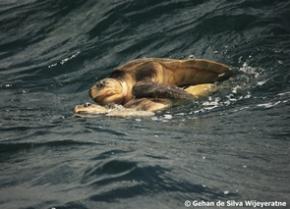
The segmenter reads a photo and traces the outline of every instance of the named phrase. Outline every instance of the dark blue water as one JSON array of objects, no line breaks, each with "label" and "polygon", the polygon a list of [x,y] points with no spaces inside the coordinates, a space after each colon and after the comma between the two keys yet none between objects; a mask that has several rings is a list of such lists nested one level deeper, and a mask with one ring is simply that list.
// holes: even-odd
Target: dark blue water
[{"label": "dark blue water", "polygon": [[[290,143],[290,2],[285,0],[239,0],[233,1],[217,0],[137,0],[76,0],[72,1],[66,0],[0,0],[0,200],[0,209],[47,209],[140,208],[185,208],[184,200],[224,201],[229,200],[286,201],[288,205],[283,208],[290,208]],[[190,56],[215,60],[231,65],[236,75],[221,86],[219,92],[206,99],[181,105],[147,119],[94,118],[79,118],[72,115],[74,105],[89,101],[88,90],[95,80],[107,75],[117,66],[135,58],[150,57],[185,58]]]}]

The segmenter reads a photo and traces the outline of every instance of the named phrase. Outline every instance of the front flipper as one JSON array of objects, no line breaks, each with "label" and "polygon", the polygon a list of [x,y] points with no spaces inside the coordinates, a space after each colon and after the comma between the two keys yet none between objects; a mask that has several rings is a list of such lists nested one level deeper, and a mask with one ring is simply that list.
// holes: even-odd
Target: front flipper
[{"label": "front flipper", "polygon": [[139,98],[141,99],[134,99],[125,104],[126,109],[127,108],[134,109],[138,111],[146,111],[155,112],[169,107],[173,104],[172,103],[169,99],[151,98],[153,99],[143,98]]},{"label": "front flipper", "polygon": [[176,87],[172,86],[167,86],[154,83],[150,82],[138,82],[133,88],[133,95],[137,98],[141,98],[145,97],[150,98],[157,98],[176,99],[194,99],[194,96],[189,93],[188,93],[181,88]]},{"label": "front flipper", "polygon": [[218,85],[209,83],[207,84],[201,84],[190,86],[183,90],[197,98],[204,97],[205,97],[217,91],[217,86]]}]

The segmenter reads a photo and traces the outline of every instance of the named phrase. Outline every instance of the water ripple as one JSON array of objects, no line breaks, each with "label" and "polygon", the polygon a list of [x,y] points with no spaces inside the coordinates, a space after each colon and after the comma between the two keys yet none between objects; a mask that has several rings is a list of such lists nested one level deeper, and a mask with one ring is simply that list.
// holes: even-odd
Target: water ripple
[{"label": "water ripple", "polygon": [[[255,199],[259,201],[278,199],[289,201],[289,114],[290,90],[289,86],[290,46],[290,1],[255,0],[220,1],[208,0],[169,0],[153,1],[112,0],[104,1],[82,0],[69,1],[65,0],[22,0],[1,0],[0,5],[0,121],[0,207],[12,209],[29,208],[183,208],[185,200],[240,200]],[[89,118],[77,118],[71,113],[74,105],[89,102],[88,89],[97,79],[105,77],[120,64],[139,57],[202,58],[216,60],[230,65],[234,73],[232,78],[220,84],[218,92],[204,99],[174,106],[147,119],[121,119],[101,117]]]}]

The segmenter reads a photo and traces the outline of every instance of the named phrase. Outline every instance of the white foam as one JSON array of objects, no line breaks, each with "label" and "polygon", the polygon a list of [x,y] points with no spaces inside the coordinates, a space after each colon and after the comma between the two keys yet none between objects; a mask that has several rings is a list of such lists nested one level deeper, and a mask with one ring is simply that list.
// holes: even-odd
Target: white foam
[{"label": "white foam", "polygon": [[268,103],[264,103],[256,105],[257,107],[261,107],[270,108],[275,106],[281,103],[281,101],[278,101],[274,103],[270,102]]},{"label": "white foam", "polygon": [[267,81],[268,80],[265,80],[257,82],[257,86],[261,86],[265,84]]},{"label": "white foam", "polygon": [[229,192],[230,191],[226,190],[223,192],[225,195],[229,194]]},{"label": "white foam", "polygon": [[169,114],[165,114],[164,116],[164,120],[165,119],[169,120],[173,118],[173,116]]},{"label": "white foam", "polygon": [[245,61],[242,66],[239,70],[249,75],[252,75],[256,78],[258,78],[260,74],[258,73],[256,68],[249,66]]},{"label": "white foam", "polygon": [[63,65],[70,60],[72,60],[74,58],[79,54],[80,54],[80,51],[78,51],[76,52],[70,56],[63,59],[58,63],[58,62],[52,64],[48,66],[49,69],[53,68],[57,66],[59,64]]},{"label": "white foam", "polygon": [[60,64],[62,65],[69,61],[70,60],[76,57],[80,52],[78,50],[77,52],[70,56],[62,60],[61,60]]},{"label": "white foam", "polygon": [[286,91],[288,92],[283,92],[278,94],[278,96],[282,96],[290,94],[290,91]]},{"label": "white foam", "polygon": [[276,61],[279,62],[277,63],[281,65],[285,63],[281,60]]}]

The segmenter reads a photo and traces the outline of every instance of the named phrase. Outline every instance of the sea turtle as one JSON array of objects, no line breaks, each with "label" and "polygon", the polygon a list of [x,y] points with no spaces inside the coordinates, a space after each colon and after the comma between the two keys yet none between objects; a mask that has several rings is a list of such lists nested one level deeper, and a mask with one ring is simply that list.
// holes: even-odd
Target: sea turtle
[{"label": "sea turtle", "polygon": [[[222,81],[227,79],[233,74],[228,65],[204,59],[182,59],[145,58],[143,59],[136,59],[118,67],[107,77],[96,82],[89,90],[89,96],[98,104],[91,104],[77,105],[74,109],[74,113],[103,114],[111,116],[148,116],[159,110],[169,107],[174,100],[180,100],[197,99],[207,95],[217,90],[216,82]],[[122,105],[121,109],[116,108],[116,105]]]}]

